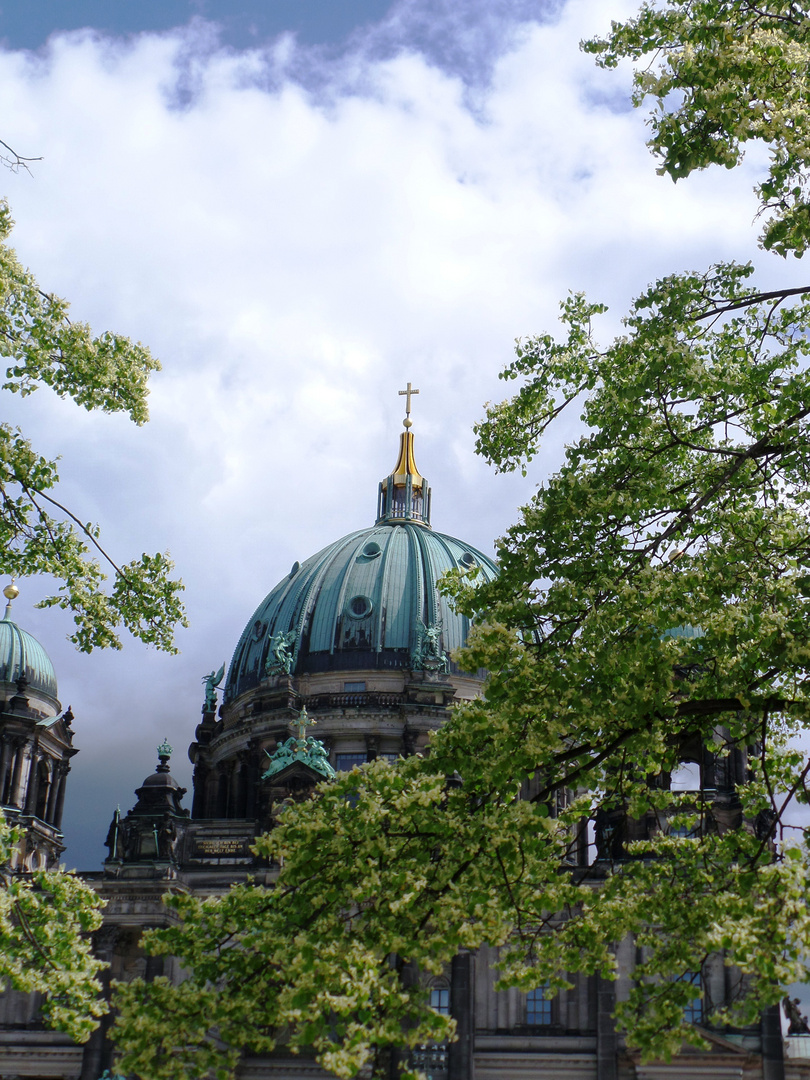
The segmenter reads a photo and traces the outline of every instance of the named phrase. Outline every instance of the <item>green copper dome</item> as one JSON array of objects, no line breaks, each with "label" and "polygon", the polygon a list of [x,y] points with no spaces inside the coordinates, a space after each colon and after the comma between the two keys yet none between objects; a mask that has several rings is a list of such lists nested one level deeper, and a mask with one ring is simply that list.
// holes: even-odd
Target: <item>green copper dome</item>
[{"label": "green copper dome", "polygon": [[8,612],[0,622],[0,683],[7,689],[14,690],[19,679],[25,678],[27,692],[41,695],[50,700],[58,707],[56,678],[51,660],[39,642],[9,619]]},{"label": "green copper dome", "polygon": [[[470,620],[452,611],[447,600],[439,594],[436,583],[449,569],[477,566],[487,581],[498,573],[492,560],[462,541],[410,522],[379,525],[347,535],[294,568],[269,594],[252,616],[237,646],[226,682],[226,701],[256,685],[274,667],[287,667],[290,673],[412,667],[422,639],[431,628],[438,641],[438,651],[446,655],[466,642]],[[278,658],[280,643],[286,643],[287,658]]]},{"label": "green copper dome", "polygon": [[230,701],[271,675],[400,668],[445,672],[455,669],[449,654],[466,643],[470,620],[454,612],[436,584],[448,570],[478,568],[486,581],[498,574],[494,562],[466,542],[431,530],[429,488],[416,469],[408,419],[394,470],[380,485],[377,524],[341,538],[291,570],[258,607],[248,623],[235,650],[225,686],[225,701]]}]

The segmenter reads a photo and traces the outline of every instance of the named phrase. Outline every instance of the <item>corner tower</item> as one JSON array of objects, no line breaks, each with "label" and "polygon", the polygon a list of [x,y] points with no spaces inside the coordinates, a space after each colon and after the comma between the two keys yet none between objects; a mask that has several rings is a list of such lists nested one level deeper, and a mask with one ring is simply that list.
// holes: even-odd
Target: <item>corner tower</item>
[{"label": "corner tower", "polygon": [[11,619],[12,602],[20,592],[13,582],[2,591],[8,602],[0,626],[0,802],[6,821],[22,830],[23,837],[17,856],[19,869],[32,870],[55,866],[64,848],[61,826],[67,776],[70,770],[70,760],[78,751],[73,747],[72,714],[69,708],[63,713],[57,697],[57,684],[52,662],[41,644]]},{"label": "corner tower", "polygon": [[266,828],[273,812],[267,785],[261,782],[270,756],[288,738],[290,721],[304,709],[317,726],[314,736],[327,747],[331,766],[339,771],[381,756],[392,759],[422,749],[454,700],[475,697],[481,688],[481,673],[461,672],[452,655],[467,642],[469,619],[455,612],[438,587],[440,580],[450,569],[475,570],[487,581],[498,573],[493,561],[464,541],[432,530],[430,486],[417,469],[410,411],[411,396],[417,392],[408,383],[406,412],[395,467],[379,484],[375,524],[341,538],[294,567],[263,600],[249,620],[235,650],[224,684],[224,703],[217,713],[215,694],[209,692],[190,755],[195,767],[192,817],[256,819]]}]

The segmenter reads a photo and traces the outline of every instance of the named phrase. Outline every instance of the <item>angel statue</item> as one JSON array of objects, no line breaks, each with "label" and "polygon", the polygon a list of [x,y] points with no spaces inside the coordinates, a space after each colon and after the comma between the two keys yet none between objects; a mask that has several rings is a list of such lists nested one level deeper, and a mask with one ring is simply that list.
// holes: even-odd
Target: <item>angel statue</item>
[{"label": "angel statue", "polygon": [[268,653],[265,666],[266,675],[290,674],[293,664],[296,635],[294,631],[281,632],[270,638]]},{"label": "angel statue", "polygon": [[205,700],[203,708],[203,712],[215,712],[217,708],[217,696],[216,691],[219,687],[223,679],[225,670],[224,662],[217,672],[212,671],[211,673],[203,677],[202,681],[205,685]]}]

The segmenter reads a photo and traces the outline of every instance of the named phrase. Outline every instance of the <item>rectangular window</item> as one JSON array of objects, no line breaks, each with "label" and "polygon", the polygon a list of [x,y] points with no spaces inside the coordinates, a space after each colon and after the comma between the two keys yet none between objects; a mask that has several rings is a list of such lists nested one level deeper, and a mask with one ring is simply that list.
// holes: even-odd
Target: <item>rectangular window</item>
[{"label": "rectangular window", "polygon": [[345,693],[364,693],[366,690],[366,681],[346,681],[343,685],[343,689]]},{"label": "rectangular window", "polygon": [[552,1022],[552,1001],[545,996],[546,986],[544,985],[528,992],[526,1004],[526,1023],[531,1026],[549,1026]]},{"label": "rectangular window", "polygon": [[337,753],[335,761],[335,767],[338,772],[349,771],[356,766],[365,764],[368,756],[364,753]]},{"label": "rectangular window", "polygon": [[386,752],[378,754],[378,758],[382,759],[386,761],[390,764],[396,763],[400,757],[400,753],[393,753]]},{"label": "rectangular window", "polygon": [[449,988],[432,988],[430,992],[430,1007],[442,1015],[450,1016],[450,993]]},{"label": "rectangular window", "polygon": [[[684,1018],[688,1023],[701,1024],[703,1019],[703,1002],[701,996],[696,996],[684,1007]],[[676,978],[676,981],[689,983],[694,986],[697,993],[699,994],[702,984],[701,972],[687,973]]]}]

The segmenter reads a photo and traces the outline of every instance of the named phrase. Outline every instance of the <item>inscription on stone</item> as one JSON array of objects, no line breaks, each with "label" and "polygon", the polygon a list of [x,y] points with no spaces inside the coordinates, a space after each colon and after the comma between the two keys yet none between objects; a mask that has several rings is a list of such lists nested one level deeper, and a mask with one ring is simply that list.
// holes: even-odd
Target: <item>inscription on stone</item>
[{"label": "inscription on stone", "polygon": [[239,856],[248,854],[247,841],[241,838],[222,838],[220,839],[197,839],[195,847],[195,854],[201,856]]}]

